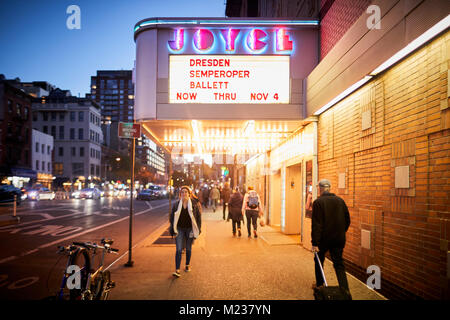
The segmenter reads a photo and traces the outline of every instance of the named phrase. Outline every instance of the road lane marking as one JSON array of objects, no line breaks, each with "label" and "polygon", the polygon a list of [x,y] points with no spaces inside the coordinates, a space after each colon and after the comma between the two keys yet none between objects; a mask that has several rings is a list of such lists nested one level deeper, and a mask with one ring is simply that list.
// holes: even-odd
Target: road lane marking
[{"label": "road lane marking", "polygon": [[[60,242],[68,240],[97,230],[123,221],[130,218],[127,216],[122,218],[97,227],[86,230],[77,234],[74,234],[54,241],[43,245],[41,245],[34,249],[30,251],[24,253],[20,255],[22,257],[35,252],[41,249],[42,249],[55,245]],[[154,209],[157,209],[168,205],[168,203],[153,207],[134,214],[134,216],[138,216],[143,214]],[[12,256],[4,259],[0,260],[0,264],[11,261],[19,257],[15,256]],[[30,227],[34,227],[36,226],[32,226]]]},{"label": "road lane marking", "polygon": [[[129,219],[129,215],[120,219],[110,222],[106,224],[95,227],[84,231],[77,234],[71,235],[67,237],[39,246],[38,249],[48,248],[46,247],[52,246],[60,242],[68,240],[75,237],[78,237],[87,233],[89,233],[97,230],[123,221]],[[169,204],[165,204],[158,206],[151,209],[150,208],[135,214],[134,215],[135,217],[145,213],[153,209],[156,209],[167,205]]]},{"label": "road lane marking", "polygon": [[[144,237],[144,238],[132,247],[132,250],[146,240],[151,237],[156,238],[153,240],[154,242],[169,225],[169,222],[166,222],[158,228],[149,235]],[[129,250],[127,250],[127,251],[114,261],[107,267],[106,266],[105,271],[107,270],[115,264],[127,254],[128,254]],[[169,215],[170,214],[165,214],[166,219]]]},{"label": "road lane marking", "polygon": [[11,261],[17,258],[17,256],[11,256],[9,257],[8,257],[4,259],[0,260],[0,264],[2,263]]},{"label": "road lane marking", "polygon": [[[21,226],[26,225],[43,222],[64,218],[77,215],[82,215],[85,213],[77,211],[76,213],[69,214],[61,216],[45,219],[33,221],[25,222],[20,224]],[[6,229],[10,229],[15,227],[13,226],[3,226],[5,227],[0,227],[0,231]],[[73,209],[66,209],[70,211],[75,210]]]}]

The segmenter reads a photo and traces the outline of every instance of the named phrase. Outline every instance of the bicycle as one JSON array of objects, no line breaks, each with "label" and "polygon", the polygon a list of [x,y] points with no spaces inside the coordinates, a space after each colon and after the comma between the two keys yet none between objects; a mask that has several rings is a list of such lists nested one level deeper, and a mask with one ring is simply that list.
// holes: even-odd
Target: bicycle
[{"label": "bicycle", "polygon": [[[117,255],[118,249],[110,248],[114,241],[111,239],[101,239],[102,246],[95,243],[87,242],[75,242],[71,245],[65,246],[58,246],[58,253],[63,254],[68,254],[69,257],[62,281],[61,286],[57,295],[57,300],[65,300],[68,291],[68,298],[71,300],[107,300],[111,289],[115,287],[115,282],[111,280],[111,276],[110,271],[102,269],[106,253],[113,253]],[[76,275],[76,272],[69,274],[68,271],[70,266],[77,266],[79,270],[79,284],[78,288],[69,288],[67,282],[70,277]],[[102,249],[102,256],[98,268],[95,270],[90,267],[94,264],[94,260],[98,249]],[[90,254],[92,249],[92,259]]]}]

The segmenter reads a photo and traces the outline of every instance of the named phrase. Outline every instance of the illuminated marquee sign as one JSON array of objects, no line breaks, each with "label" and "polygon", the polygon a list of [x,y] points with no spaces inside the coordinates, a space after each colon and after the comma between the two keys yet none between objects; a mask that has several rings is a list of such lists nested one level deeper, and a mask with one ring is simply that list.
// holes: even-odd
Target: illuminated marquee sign
[{"label": "illuminated marquee sign", "polygon": [[280,56],[261,55],[257,56],[247,55],[171,55],[169,63],[169,103],[199,103],[218,104],[223,103],[227,104],[234,103],[263,103],[270,104],[289,103],[290,91],[290,75],[289,56]]},{"label": "illuminated marquee sign", "polygon": [[191,41],[188,41],[188,34],[184,28],[175,29],[173,39],[168,41],[168,48],[171,53],[177,54],[182,53],[188,44],[192,41],[192,45],[196,52],[203,54],[211,53],[212,48],[216,45],[218,41],[222,41],[224,45],[224,49],[225,53],[233,53],[240,44],[246,51],[252,54],[266,53],[268,47],[269,37],[272,36],[272,41],[274,44],[273,52],[277,54],[289,54],[294,50],[293,42],[285,28],[278,28],[270,31],[266,30],[258,29],[243,30],[230,28],[217,30],[203,29],[192,31],[193,35],[190,35]]}]

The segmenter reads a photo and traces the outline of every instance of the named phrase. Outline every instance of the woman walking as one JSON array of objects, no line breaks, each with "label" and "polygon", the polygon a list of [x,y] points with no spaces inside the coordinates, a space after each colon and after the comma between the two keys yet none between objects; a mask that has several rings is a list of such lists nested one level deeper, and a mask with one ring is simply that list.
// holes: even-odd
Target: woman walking
[{"label": "woman walking", "polygon": [[243,197],[241,193],[239,191],[239,187],[236,187],[233,191],[228,203],[229,216],[232,220],[232,228],[233,236],[237,235],[236,234],[236,227],[237,225],[238,236],[241,237],[241,219],[243,222],[242,207],[243,201]]},{"label": "woman walking", "polygon": [[181,277],[180,268],[183,247],[186,249],[186,262],[185,271],[188,272],[192,270],[190,266],[192,243],[198,237],[201,232],[201,206],[189,187],[183,186],[180,190],[180,200],[175,203],[170,214],[170,232],[172,236],[176,235],[176,250],[175,259],[176,269],[172,276]]}]

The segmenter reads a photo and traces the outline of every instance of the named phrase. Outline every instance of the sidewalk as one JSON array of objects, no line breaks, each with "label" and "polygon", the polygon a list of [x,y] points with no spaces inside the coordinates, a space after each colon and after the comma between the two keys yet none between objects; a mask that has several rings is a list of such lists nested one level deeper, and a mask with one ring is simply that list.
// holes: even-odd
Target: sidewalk
[{"label": "sidewalk", "polygon": [[[299,245],[295,237],[284,235],[267,226],[263,227],[258,226],[258,238],[247,238],[246,225],[242,229],[242,237],[233,238],[231,222],[225,222],[222,218],[222,209],[220,206],[214,214],[210,209],[203,210],[202,221],[202,233],[193,245],[191,263],[192,271],[187,273],[182,270],[181,278],[175,278],[171,275],[175,268],[175,246],[170,237],[161,236],[167,228],[168,223],[133,249],[134,266],[130,268],[123,266],[127,259],[127,255],[109,269],[116,284],[110,295],[110,300],[314,300],[311,284],[315,281],[314,272],[313,254]],[[383,297],[352,276],[348,274],[349,287],[354,300],[383,300]],[[337,281],[331,261],[325,260],[325,272],[329,285],[336,285]],[[181,265],[184,270],[185,255],[183,255]],[[159,243],[167,244],[154,244],[155,240]]]}]

